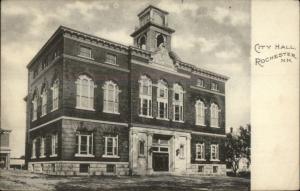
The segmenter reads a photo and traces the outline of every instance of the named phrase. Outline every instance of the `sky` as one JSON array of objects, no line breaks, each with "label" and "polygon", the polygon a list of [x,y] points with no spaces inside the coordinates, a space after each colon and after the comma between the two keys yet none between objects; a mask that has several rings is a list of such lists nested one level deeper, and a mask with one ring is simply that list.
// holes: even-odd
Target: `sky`
[{"label": "sky", "polygon": [[172,49],[183,61],[230,77],[226,85],[226,128],[244,126],[250,122],[250,17],[250,2],[238,0],[211,0],[207,1],[197,0],[103,0],[94,1],[88,0],[83,1],[67,0],[63,1],[53,0],[7,0],[1,2],[1,127],[12,130],[10,138],[12,157],[18,157],[24,155],[25,143],[25,130],[26,126],[25,119],[26,112],[24,98],[27,92],[27,70],[26,66],[59,26],[61,25],[127,45],[132,45],[133,41],[130,35],[138,24],[137,14],[147,6],[151,4],[169,12],[169,27],[175,29],[172,38]]}]

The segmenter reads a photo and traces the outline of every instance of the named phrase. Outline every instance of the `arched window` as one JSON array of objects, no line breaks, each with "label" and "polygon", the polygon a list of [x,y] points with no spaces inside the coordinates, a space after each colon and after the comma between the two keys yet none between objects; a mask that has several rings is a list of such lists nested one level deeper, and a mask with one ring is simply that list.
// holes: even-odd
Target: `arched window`
[{"label": "arched window", "polygon": [[37,92],[36,90],[33,96],[32,105],[32,121],[36,120],[37,118],[37,107],[38,103],[37,105],[38,97]]},{"label": "arched window", "polygon": [[210,126],[213,127],[217,127],[218,129],[219,125],[219,113],[220,111],[218,105],[214,103],[212,103],[210,107]]},{"label": "arched window", "polygon": [[143,36],[141,38],[140,36],[139,43],[139,48],[143,49],[144,51],[146,48],[146,38],[147,37]]},{"label": "arched window", "polygon": [[173,119],[174,121],[178,121],[183,122],[183,96],[184,92],[182,86],[178,84],[174,84],[173,89]]},{"label": "arched window", "polygon": [[44,86],[41,93],[41,99],[42,103],[41,116],[43,116],[47,114],[47,91],[46,86]]},{"label": "arched window", "polygon": [[140,106],[140,115],[146,117],[152,117],[152,83],[151,79],[144,75],[140,77],[139,84],[139,88]]},{"label": "arched window", "polygon": [[206,106],[205,108],[204,102],[203,102],[200,100],[198,100],[195,105],[196,115],[196,125],[203,125],[204,127],[205,123],[205,112]]},{"label": "arched window", "polygon": [[77,80],[76,82],[77,92],[76,108],[80,109],[93,110],[94,110],[94,90],[95,86],[93,80],[87,76],[85,75],[80,75]]},{"label": "arched window", "polygon": [[104,92],[103,99],[104,102],[102,103],[104,104],[103,108],[103,112],[112,113],[119,113],[119,94],[120,92],[118,87],[115,83],[111,81],[107,81],[106,83],[105,81],[103,88]]},{"label": "arched window", "polygon": [[158,119],[168,119],[168,87],[167,82],[163,80],[159,80],[158,85],[157,93],[158,115]]},{"label": "arched window", "polygon": [[58,79],[56,79],[53,84],[51,88],[52,92],[52,111],[56,110],[57,108],[58,110],[58,106],[59,92],[59,83]]},{"label": "arched window", "polygon": [[156,38],[157,46],[158,48],[161,44],[164,45],[164,38],[162,34],[159,34]]}]

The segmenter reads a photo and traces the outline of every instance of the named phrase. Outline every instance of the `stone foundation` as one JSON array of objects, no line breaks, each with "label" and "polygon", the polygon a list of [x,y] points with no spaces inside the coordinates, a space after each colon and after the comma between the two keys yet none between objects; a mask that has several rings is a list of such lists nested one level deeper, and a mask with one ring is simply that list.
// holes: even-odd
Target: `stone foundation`
[{"label": "stone foundation", "polygon": [[28,165],[28,170],[31,172],[46,174],[53,175],[71,176],[74,175],[129,175],[129,171],[128,162],[88,162],[66,161],[52,162],[48,161],[46,162],[29,162]]},{"label": "stone foundation", "polygon": [[187,170],[187,174],[190,175],[198,175],[209,176],[207,175],[216,176],[226,176],[226,165],[224,164],[191,164],[191,168]]}]

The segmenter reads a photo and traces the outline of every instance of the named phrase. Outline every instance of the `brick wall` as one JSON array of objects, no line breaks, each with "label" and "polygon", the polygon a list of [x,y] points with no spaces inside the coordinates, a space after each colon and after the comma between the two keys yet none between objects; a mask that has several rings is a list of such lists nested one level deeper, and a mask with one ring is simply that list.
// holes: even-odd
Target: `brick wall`
[{"label": "brick wall", "polygon": [[[225,137],[207,136],[192,134],[191,143],[191,163],[201,163],[205,164],[224,163],[225,161]],[[197,161],[195,160],[196,154],[196,144],[199,143],[204,143],[205,147],[205,157],[206,161]],[[212,144],[218,144],[219,146],[219,162],[214,161],[210,161],[210,155],[211,151],[210,150],[210,145]]]},{"label": "brick wall", "polygon": [[[95,161],[103,161],[124,162],[128,162],[129,154],[129,147],[128,149],[129,143],[129,132],[128,127],[115,125],[95,123],[91,122],[83,122],[71,120],[63,120],[62,140],[63,144],[62,145],[62,160],[81,160],[88,161],[86,160]],[[77,153],[76,138],[76,132],[79,131],[79,132],[83,129],[93,133],[93,139],[94,153],[95,157],[75,157],[75,153]],[[120,158],[105,158],[101,156],[105,154],[105,136],[118,136],[118,154]]]}]

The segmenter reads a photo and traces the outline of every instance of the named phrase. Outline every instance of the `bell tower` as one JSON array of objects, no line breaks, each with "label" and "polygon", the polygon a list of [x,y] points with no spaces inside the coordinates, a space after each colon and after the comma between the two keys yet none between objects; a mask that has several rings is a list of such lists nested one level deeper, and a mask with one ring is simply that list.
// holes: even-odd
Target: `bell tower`
[{"label": "bell tower", "polygon": [[154,52],[160,48],[161,47],[163,47],[169,51],[171,51],[171,34],[176,31],[168,27],[168,12],[165,11],[151,5],[150,5],[138,14],[139,22],[139,26],[135,28],[137,29],[130,35],[133,37],[134,42],[134,46],[138,47],[142,49]]}]

